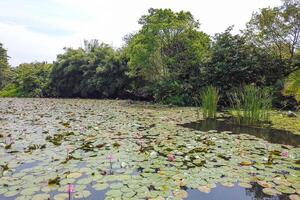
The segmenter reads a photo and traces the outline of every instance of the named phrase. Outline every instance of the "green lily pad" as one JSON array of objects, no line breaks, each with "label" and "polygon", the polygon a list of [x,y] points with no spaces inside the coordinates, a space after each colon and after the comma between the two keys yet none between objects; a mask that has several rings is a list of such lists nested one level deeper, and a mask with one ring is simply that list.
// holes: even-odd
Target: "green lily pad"
[{"label": "green lily pad", "polygon": [[50,195],[48,194],[36,194],[38,195],[34,195],[32,198],[32,200],[46,200],[50,199]]},{"label": "green lily pad", "polygon": [[92,186],[92,187],[96,190],[100,191],[106,189],[108,186],[108,184],[104,183],[99,183]]},{"label": "green lily pad", "polygon": [[53,197],[54,199],[55,200],[67,200],[69,197],[70,196],[66,193],[59,193],[61,194],[57,194]]},{"label": "green lily pad", "polygon": [[205,193],[210,193],[211,192],[211,188],[206,186],[200,186],[199,185],[198,190]]},{"label": "green lily pad", "polygon": [[272,188],[264,188],[262,191],[266,194],[272,196],[280,195],[282,193]]},{"label": "green lily pad", "polygon": [[75,196],[73,197],[81,199],[82,198],[86,198],[90,196],[91,194],[91,192],[87,190],[82,190],[84,191],[77,192],[73,195]]},{"label": "green lily pad", "polygon": [[238,185],[244,188],[252,188],[252,185],[248,183],[242,182],[241,181]]},{"label": "green lily pad", "polygon": [[5,193],[4,194],[5,197],[11,197],[15,196],[20,192],[16,190],[11,190],[13,191],[8,191]]}]

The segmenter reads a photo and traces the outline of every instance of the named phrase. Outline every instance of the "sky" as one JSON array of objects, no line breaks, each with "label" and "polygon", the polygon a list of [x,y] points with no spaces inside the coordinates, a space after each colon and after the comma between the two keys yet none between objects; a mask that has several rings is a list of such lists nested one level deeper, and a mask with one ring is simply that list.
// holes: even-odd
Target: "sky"
[{"label": "sky", "polygon": [[9,62],[13,67],[25,62],[44,61],[51,62],[56,59],[57,54],[62,53],[64,47],[71,47],[76,48],[82,46],[85,39],[97,39],[101,42],[107,43],[117,48],[123,45],[123,38],[126,34],[133,33],[139,30],[138,20],[142,15],[147,14],[148,8],[170,8],[175,11],[189,11],[201,22],[200,30],[212,35],[222,32],[229,26],[234,25],[236,34],[241,29],[245,28],[245,23],[250,20],[252,13],[264,7],[280,5],[281,0],[0,0],[0,41],[8,51],[10,57]]}]

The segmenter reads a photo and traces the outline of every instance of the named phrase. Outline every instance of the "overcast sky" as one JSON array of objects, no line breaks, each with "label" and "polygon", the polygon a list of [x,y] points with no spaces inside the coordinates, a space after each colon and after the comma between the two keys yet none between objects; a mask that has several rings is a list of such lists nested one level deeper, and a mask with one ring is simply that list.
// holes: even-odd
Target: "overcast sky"
[{"label": "overcast sky", "polygon": [[0,0],[0,41],[8,51],[10,57],[10,63],[13,67],[23,62],[42,61],[46,61],[51,62],[56,59],[56,55],[63,52],[63,47],[78,47],[82,45],[84,39],[97,39],[117,47],[121,46],[123,42],[122,38],[127,34],[138,30],[139,26],[137,22],[141,15],[146,14],[149,8],[170,8],[175,11],[185,10],[190,11],[201,24],[201,30],[211,35],[224,31],[229,25],[235,25],[235,30],[243,29],[246,23],[250,18],[253,11],[257,11],[263,7],[280,5],[280,0]]}]

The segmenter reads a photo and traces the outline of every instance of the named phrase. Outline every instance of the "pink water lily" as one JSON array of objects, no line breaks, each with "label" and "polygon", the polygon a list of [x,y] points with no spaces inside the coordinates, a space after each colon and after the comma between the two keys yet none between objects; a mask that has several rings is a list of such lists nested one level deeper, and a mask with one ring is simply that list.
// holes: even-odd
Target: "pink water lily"
[{"label": "pink water lily", "polygon": [[67,187],[67,191],[70,195],[70,193],[74,192],[74,185],[70,184],[69,183]]},{"label": "pink water lily", "polygon": [[288,152],[287,151],[283,151],[282,153],[281,151],[281,156],[284,157],[288,157]]},{"label": "pink water lily", "polygon": [[145,143],[144,140],[139,140],[139,143],[141,147],[143,147]]},{"label": "pink water lily", "polygon": [[68,152],[72,151],[72,147],[73,146],[69,145],[66,147],[67,151]]},{"label": "pink water lily", "polygon": [[67,199],[71,200],[71,193],[74,192],[74,185],[70,184],[69,183],[67,187],[67,191],[69,198]]},{"label": "pink water lily", "polygon": [[112,162],[113,158],[112,154],[108,154],[110,155],[106,158],[111,162]]},{"label": "pink water lily", "polygon": [[81,125],[79,129],[81,134],[82,132],[83,134],[84,127],[82,126]]},{"label": "pink water lily", "polygon": [[173,154],[169,154],[167,157],[167,160],[171,162],[175,160],[175,156]]}]

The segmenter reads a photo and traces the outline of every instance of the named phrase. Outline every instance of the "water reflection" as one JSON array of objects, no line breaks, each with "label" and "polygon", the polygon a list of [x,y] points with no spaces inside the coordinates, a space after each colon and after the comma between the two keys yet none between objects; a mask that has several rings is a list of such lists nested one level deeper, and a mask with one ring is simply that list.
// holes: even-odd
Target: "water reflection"
[{"label": "water reflection", "polygon": [[244,188],[237,185],[239,184],[235,184],[235,186],[230,188],[217,184],[217,187],[211,190],[211,192],[207,194],[193,189],[188,189],[187,192],[189,193],[188,200],[221,200],[219,199],[226,200],[287,200],[289,199],[288,195],[273,196],[269,196],[263,193],[262,189],[263,189],[260,185],[253,183],[251,188]]},{"label": "water reflection", "polygon": [[292,132],[278,129],[268,128],[256,127],[243,125],[239,125],[235,124],[229,119],[223,120],[208,119],[206,120],[202,120],[197,122],[193,122],[184,124],[180,124],[181,126],[198,130],[203,131],[215,130],[220,131],[230,131],[234,134],[247,134],[256,136],[272,143],[290,145],[295,146],[299,146],[300,144],[300,136],[298,135],[293,134]]}]

